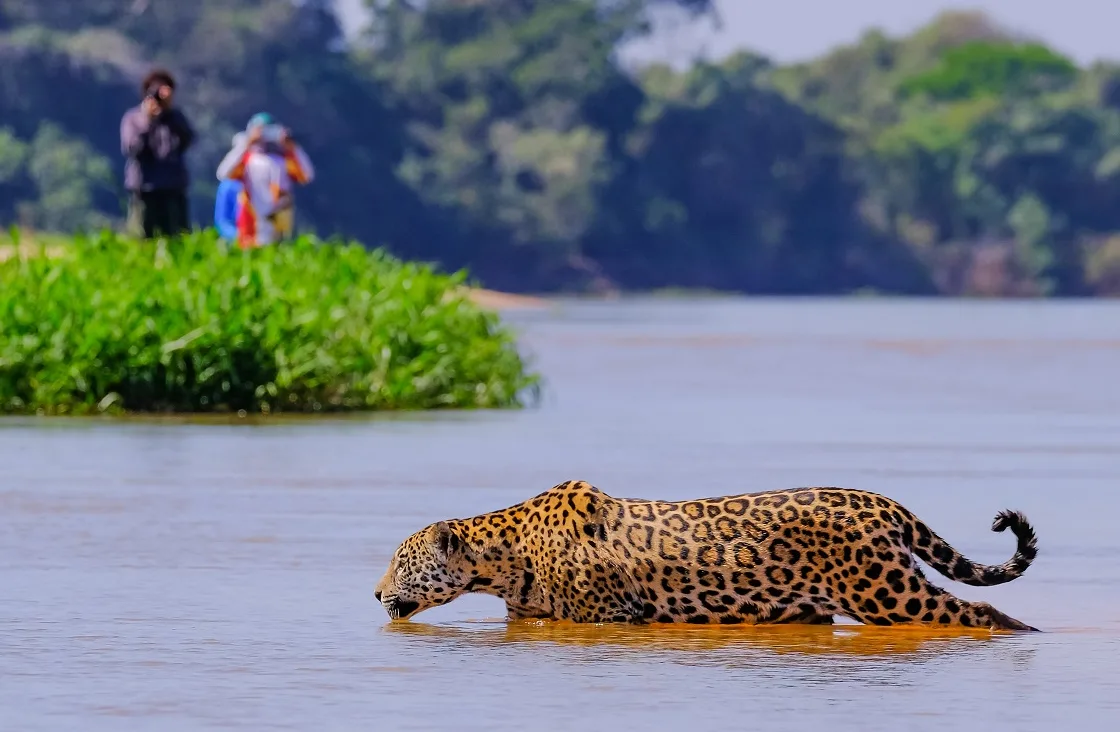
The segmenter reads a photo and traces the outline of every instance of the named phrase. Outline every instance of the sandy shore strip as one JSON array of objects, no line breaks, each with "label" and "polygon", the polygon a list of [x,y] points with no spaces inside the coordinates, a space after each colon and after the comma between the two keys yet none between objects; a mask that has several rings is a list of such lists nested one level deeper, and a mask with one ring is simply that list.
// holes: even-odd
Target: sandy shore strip
[{"label": "sandy shore strip", "polygon": [[515,294],[483,289],[471,289],[469,295],[471,300],[479,306],[487,309],[499,311],[507,310],[538,309],[548,307],[549,303],[546,299],[532,296]]}]

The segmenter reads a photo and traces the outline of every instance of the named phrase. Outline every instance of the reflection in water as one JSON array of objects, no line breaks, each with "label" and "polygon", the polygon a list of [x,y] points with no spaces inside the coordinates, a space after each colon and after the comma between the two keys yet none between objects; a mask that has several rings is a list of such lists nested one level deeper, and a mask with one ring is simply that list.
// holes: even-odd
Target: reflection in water
[{"label": "reflection in water", "polygon": [[509,644],[547,643],[562,646],[614,646],[646,652],[674,652],[693,653],[741,649],[779,654],[840,655],[863,657],[902,657],[925,653],[944,653],[963,649],[977,643],[991,643],[1003,637],[989,632],[963,628],[884,628],[856,625],[827,627],[798,625],[703,627],[683,625],[636,625],[612,624],[598,625],[557,622],[461,623],[450,625],[436,625],[407,621],[386,623],[382,631],[442,643],[453,641],[460,644],[493,647]]}]

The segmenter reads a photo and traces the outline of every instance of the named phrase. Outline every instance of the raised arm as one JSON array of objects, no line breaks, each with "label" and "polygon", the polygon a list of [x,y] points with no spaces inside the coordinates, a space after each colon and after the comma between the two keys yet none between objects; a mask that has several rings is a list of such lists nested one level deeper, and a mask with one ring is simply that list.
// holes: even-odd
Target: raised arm
[{"label": "raised arm", "polygon": [[315,172],[311,161],[301,146],[290,140],[285,150],[285,157],[287,165],[288,173],[296,182],[302,185],[308,184],[314,180]]},{"label": "raised arm", "polygon": [[216,174],[218,179],[242,180],[244,176],[244,165],[246,153],[249,147],[248,137],[240,134],[235,140],[233,146],[225,156],[218,166]]},{"label": "raised arm", "polygon": [[122,154],[128,157],[136,157],[149,148],[150,119],[142,114],[137,114],[131,109],[121,118],[120,133]]}]

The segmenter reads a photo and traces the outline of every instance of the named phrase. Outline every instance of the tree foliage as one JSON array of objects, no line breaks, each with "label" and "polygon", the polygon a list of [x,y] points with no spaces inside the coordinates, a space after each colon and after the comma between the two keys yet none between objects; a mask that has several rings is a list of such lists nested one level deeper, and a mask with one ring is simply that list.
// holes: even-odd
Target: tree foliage
[{"label": "tree foliage", "polygon": [[1007,42],[973,41],[946,51],[935,68],[907,79],[898,89],[905,96],[925,94],[940,101],[968,99],[983,95],[1018,95],[1048,91],[1068,85],[1077,77],[1077,68],[1069,59],[1038,43],[1020,45]]},{"label": "tree foliage", "polygon": [[467,266],[489,286],[518,290],[695,287],[770,293],[842,292],[866,288],[900,292],[1086,294],[1112,291],[1120,175],[1120,70],[1104,65],[1081,70],[1043,45],[1023,42],[980,14],[949,12],[908,37],[890,37],[876,30],[809,63],[780,66],[749,52],[679,70],[656,66],[629,73],[618,60],[625,43],[648,32],[661,5],[701,14],[712,11],[707,0],[369,0],[370,25],[358,39],[344,40],[330,0],[202,0],[180,3],[157,0],[0,0],[0,220],[46,229],[90,229],[118,221],[123,212],[117,125],[124,108],[137,102],[137,81],[153,63],[167,66],[180,77],[180,102],[201,132],[192,157],[194,218],[208,224],[216,182],[213,171],[234,135],[255,111],[270,111],[292,127],[317,165],[317,181],[298,195],[299,224],[304,230],[349,237],[452,269]]}]

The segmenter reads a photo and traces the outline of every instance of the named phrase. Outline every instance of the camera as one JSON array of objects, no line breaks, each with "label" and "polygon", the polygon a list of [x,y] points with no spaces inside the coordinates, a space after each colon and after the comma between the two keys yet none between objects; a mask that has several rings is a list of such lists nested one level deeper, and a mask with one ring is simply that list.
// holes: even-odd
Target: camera
[{"label": "camera", "polygon": [[264,125],[261,134],[261,138],[264,142],[271,143],[277,143],[281,141],[284,135],[284,129],[282,126],[274,124]]}]

